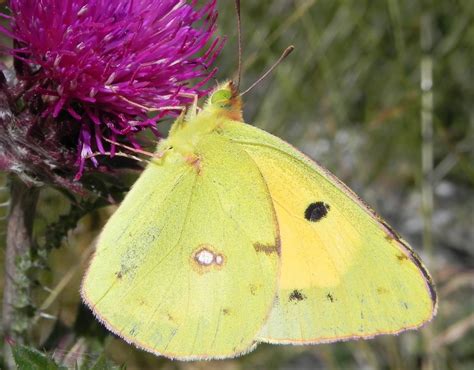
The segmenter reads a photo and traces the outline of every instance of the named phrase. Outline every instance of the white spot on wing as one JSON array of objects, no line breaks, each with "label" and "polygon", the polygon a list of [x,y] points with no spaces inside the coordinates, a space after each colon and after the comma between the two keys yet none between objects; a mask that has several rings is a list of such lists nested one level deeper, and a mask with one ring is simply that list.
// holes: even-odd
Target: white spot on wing
[{"label": "white spot on wing", "polygon": [[215,255],[210,251],[206,249],[202,249],[196,254],[196,258],[197,262],[201,264],[206,266],[211,265],[214,261]]}]

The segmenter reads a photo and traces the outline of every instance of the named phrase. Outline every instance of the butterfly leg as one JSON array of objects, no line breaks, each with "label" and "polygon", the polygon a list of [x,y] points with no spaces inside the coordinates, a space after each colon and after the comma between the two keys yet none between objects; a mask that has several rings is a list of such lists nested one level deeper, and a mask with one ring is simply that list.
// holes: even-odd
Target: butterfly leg
[{"label": "butterfly leg", "polygon": [[185,119],[185,121],[188,121],[196,117],[197,113],[200,111],[200,107],[198,107],[198,96],[197,94],[185,93],[180,93],[179,95],[184,97],[191,98],[193,102],[192,103],[190,107],[188,107],[187,112]]}]

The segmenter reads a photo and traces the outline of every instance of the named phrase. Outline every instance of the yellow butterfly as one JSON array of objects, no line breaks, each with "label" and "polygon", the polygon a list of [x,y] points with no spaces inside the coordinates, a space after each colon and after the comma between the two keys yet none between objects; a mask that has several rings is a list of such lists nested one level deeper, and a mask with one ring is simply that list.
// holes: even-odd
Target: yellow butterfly
[{"label": "yellow butterfly", "polygon": [[436,292],[429,274],[414,251],[382,220],[339,180],[284,141],[242,121],[241,100],[230,81],[216,88],[201,111],[193,109],[175,122],[168,139],[158,144],[157,153],[105,227],[98,241],[97,249],[82,284],[82,297],[97,317],[108,329],[135,346],[159,355],[182,360],[228,358],[251,351],[259,342],[301,344],[312,344],[393,334],[420,327],[434,316],[437,306]]}]

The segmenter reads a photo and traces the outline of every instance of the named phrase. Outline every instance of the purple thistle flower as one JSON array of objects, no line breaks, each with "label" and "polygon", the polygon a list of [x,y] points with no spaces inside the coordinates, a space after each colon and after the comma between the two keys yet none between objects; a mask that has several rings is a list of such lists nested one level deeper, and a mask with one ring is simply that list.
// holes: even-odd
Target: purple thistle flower
[{"label": "purple thistle flower", "polygon": [[[114,141],[125,140],[138,147],[134,135],[147,127],[156,131],[156,121],[165,115],[176,113],[178,108],[189,103],[194,95],[201,96],[208,92],[202,87],[216,72],[210,68],[223,43],[213,36],[217,17],[216,0],[211,1],[200,9],[196,9],[196,1],[189,2],[181,0],[10,0],[10,29],[0,27],[0,31],[14,39],[14,47],[9,50],[16,62],[28,66],[28,72],[16,67],[17,77],[23,87],[23,99],[29,100],[40,97],[39,118],[53,123],[59,120],[68,121],[72,125],[77,125],[77,178],[82,174],[86,159],[90,158],[97,167],[97,160],[90,156],[95,152],[105,153],[110,146],[112,154],[116,148],[103,138]],[[150,118],[150,112],[156,112],[154,118]]]}]

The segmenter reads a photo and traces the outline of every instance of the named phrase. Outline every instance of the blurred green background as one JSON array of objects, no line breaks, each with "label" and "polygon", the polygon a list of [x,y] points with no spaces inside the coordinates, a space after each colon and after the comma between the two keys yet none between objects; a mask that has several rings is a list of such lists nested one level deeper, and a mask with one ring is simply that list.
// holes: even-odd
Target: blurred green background
[{"label": "blurred green background", "polygon": [[[173,362],[144,353],[112,337],[93,336],[76,317],[84,314],[79,305],[78,287],[91,244],[112,210],[108,208],[84,217],[60,249],[53,251],[49,258],[50,269],[41,273],[35,301],[50,318],[37,317],[32,332],[33,342],[41,347],[54,326],[63,328],[64,336],[54,352],[57,359],[70,364],[99,356],[104,342],[107,357],[116,364],[126,364],[128,369],[423,369],[474,369],[474,173],[473,160],[474,132],[474,0],[399,1],[395,0],[242,0],[242,14],[244,49],[243,89],[250,85],[274,62],[288,45],[295,45],[295,50],[272,75],[244,97],[244,116],[246,121],[279,136],[298,147],[336,174],[384,217],[420,254],[434,277],[440,298],[439,313],[423,330],[369,340],[310,346],[282,346],[260,345],[251,354],[233,360],[187,363]],[[236,18],[232,0],[220,0],[219,33],[228,37],[228,42],[217,62],[219,81],[235,76],[237,62]],[[69,203],[58,191],[42,191],[36,228],[40,230],[68,211]]]}]

